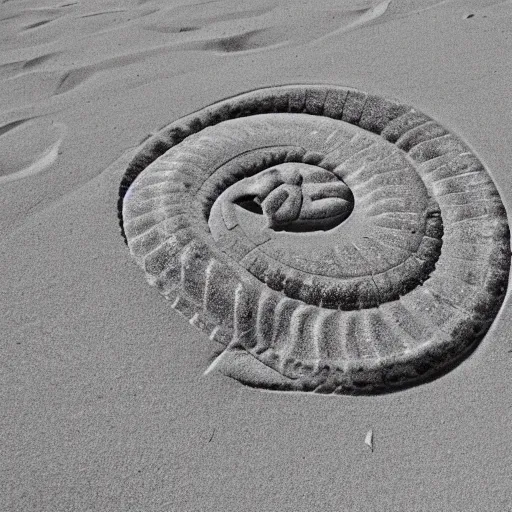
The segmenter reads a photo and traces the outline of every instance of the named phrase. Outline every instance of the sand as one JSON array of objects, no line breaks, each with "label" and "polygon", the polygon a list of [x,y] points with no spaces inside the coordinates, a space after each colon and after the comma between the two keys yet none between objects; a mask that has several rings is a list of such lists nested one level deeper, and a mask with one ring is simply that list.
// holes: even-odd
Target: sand
[{"label": "sand", "polygon": [[122,160],[127,163],[143,140],[169,122],[223,98],[260,87],[290,83],[325,83],[353,87],[414,105],[458,135],[487,166],[508,212],[512,211],[512,182],[507,178],[512,157],[510,79],[512,75],[510,26],[512,5],[509,1],[280,1],[229,2],[105,1],[75,2],[42,6],[40,2],[9,0],[0,8],[0,240],[1,411],[0,490],[3,510],[284,511],[336,510],[365,511],[512,511],[511,381],[510,300],[507,296],[498,317],[477,350],[453,371],[427,384],[391,394],[365,397],[274,393],[249,388],[218,373],[202,374],[212,360],[212,343],[149,287],[133,262],[118,230],[116,204]]}]

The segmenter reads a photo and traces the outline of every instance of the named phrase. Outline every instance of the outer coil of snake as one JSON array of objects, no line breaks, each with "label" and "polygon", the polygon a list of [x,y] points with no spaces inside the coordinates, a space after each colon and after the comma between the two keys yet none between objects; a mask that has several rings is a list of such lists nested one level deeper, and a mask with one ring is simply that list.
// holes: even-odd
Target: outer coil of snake
[{"label": "outer coil of snake", "polygon": [[249,385],[270,389],[332,393],[372,393],[389,391],[428,380],[450,369],[472,351],[494,320],[506,292],[510,260],[509,231],[505,209],[491,177],[470,148],[438,123],[408,105],[338,86],[290,85],[257,90],[216,103],[169,125],[147,142],[128,167],[120,188],[120,222],[131,253],[149,280],[192,323],[225,346],[220,370]]}]

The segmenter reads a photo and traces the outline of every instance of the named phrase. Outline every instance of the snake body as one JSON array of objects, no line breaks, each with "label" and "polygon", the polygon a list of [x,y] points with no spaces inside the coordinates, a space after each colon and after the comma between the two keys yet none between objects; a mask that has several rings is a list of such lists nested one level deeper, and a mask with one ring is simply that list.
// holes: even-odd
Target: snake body
[{"label": "snake body", "polygon": [[148,279],[187,319],[225,347],[220,370],[248,385],[269,389],[331,393],[373,393],[393,390],[428,380],[450,369],[470,353],[495,319],[506,292],[510,261],[509,231],[506,213],[491,176],[469,147],[437,122],[409,105],[344,87],[318,85],[293,85],[260,89],[221,101],[172,123],[146,142],[126,170],[119,192],[120,225],[132,255]]}]

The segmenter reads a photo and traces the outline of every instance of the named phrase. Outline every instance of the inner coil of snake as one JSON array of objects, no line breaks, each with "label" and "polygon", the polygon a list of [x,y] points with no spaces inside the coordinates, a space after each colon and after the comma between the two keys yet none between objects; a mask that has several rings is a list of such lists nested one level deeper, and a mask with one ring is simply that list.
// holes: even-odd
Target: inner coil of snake
[{"label": "inner coil of snake", "polygon": [[256,90],[211,105],[165,127],[142,147],[124,174],[119,201],[120,223],[131,253],[147,278],[189,321],[225,347],[215,364],[225,373],[249,385],[269,389],[345,393],[370,393],[387,391],[422,382],[449,370],[472,351],[496,317],[506,292],[510,261],[509,229],[506,214],[498,192],[486,169],[466,144],[428,116],[405,104],[339,86],[291,85]]}]

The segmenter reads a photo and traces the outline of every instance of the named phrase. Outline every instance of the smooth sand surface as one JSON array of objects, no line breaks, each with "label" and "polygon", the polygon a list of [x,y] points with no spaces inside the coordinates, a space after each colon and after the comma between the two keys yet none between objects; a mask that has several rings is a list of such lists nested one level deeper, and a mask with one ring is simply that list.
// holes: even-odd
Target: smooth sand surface
[{"label": "smooth sand surface", "polygon": [[330,396],[264,392],[246,387],[215,372],[204,375],[215,349],[204,335],[178,315],[145,280],[132,261],[118,230],[116,206],[120,157],[127,161],[144,138],[168,122],[227,96],[263,86],[290,83],[333,83],[357,88],[415,105],[461,137],[488,167],[509,213],[512,209],[511,160],[512,2],[495,0],[413,1],[314,0],[192,1],[134,0],[43,3],[37,0],[5,0],[0,6],[0,328],[1,357],[0,386],[0,509],[8,511],[430,511],[512,511],[512,351],[509,297],[484,341],[464,363],[438,380],[398,393],[372,397]]}]

